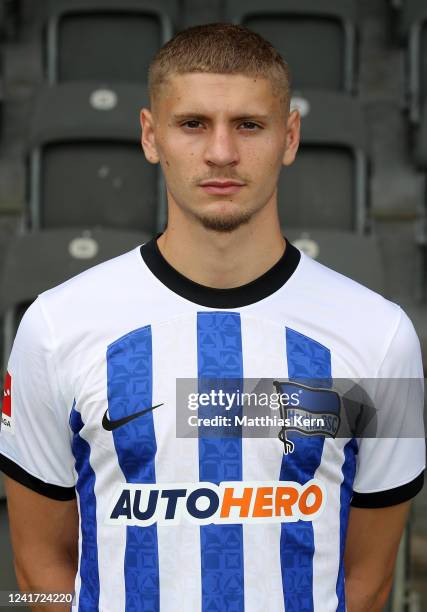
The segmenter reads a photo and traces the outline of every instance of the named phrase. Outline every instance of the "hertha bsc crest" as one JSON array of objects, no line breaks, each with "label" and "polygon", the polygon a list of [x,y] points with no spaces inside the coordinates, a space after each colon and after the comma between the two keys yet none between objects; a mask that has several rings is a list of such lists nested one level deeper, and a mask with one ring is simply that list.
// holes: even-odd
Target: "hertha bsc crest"
[{"label": "hertha bsc crest", "polygon": [[324,388],[314,387],[304,384],[285,381],[285,382],[274,381],[274,385],[280,397],[287,397],[297,394],[299,399],[295,406],[284,402],[280,402],[280,411],[284,424],[279,434],[280,439],[284,445],[284,454],[292,453],[295,448],[295,441],[297,437],[293,436],[293,440],[289,439],[288,434],[290,432],[311,436],[319,435],[335,438],[340,426],[341,398],[336,391]]}]

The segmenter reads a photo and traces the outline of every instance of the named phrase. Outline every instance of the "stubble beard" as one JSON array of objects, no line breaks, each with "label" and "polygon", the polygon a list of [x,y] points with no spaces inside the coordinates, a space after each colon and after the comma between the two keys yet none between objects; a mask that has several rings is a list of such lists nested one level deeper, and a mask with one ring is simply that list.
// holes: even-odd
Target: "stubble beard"
[{"label": "stubble beard", "polygon": [[241,226],[248,223],[252,217],[251,213],[245,211],[235,215],[196,215],[197,219],[205,229],[221,233],[230,233],[236,230]]}]

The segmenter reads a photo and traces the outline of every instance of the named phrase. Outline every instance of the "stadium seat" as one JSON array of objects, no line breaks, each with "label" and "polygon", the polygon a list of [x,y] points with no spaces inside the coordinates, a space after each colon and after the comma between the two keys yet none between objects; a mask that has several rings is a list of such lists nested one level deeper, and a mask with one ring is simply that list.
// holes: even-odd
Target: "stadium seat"
[{"label": "stadium seat", "polygon": [[414,151],[414,160],[419,169],[427,172],[427,99],[426,99],[421,110],[420,115],[420,119],[418,128],[417,132],[416,145]]},{"label": "stadium seat", "polygon": [[8,40],[17,38],[18,28],[20,24],[22,8],[22,0],[0,0],[1,27],[2,32],[5,34]]},{"label": "stadium seat", "polygon": [[140,83],[146,81],[148,66],[155,53],[172,35],[177,15],[177,1],[171,0],[51,0],[48,6],[48,15],[46,25],[46,47],[45,52],[47,77],[50,84],[73,80],[92,80],[123,81]]},{"label": "stadium seat", "polygon": [[299,88],[318,88],[353,93],[355,86],[355,75],[357,36],[357,2],[352,0],[274,0],[226,0],[226,17],[228,21],[242,24],[256,31],[272,42],[290,65],[294,87]]},{"label": "stadium seat", "polygon": [[344,232],[324,230],[301,229],[289,228],[285,225],[283,229],[284,236],[298,248],[306,254],[323,264],[379,293],[384,295],[385,287],[383,261],[378,242],[374,236],[364,236],[355,234],[351,232]]},{"label": "stadium seat", "polygon": [[47,230],[15,236],[10,242],[7,250],[0,280],[0,316],[4,316],[4,367],[6,366],[18,324],[26,308],[40,293],[97,264],[119,255],[149,240],[152,236],[146,233],[99,229],[72,229]]},{"label": "stadium seat", "polygon": [[139,110],[148,102],[148,95],[145,88],[132,84],[99,85],[95,83],[81,82],[44,88],[37,97],[29,135],[29,195],[30,201],[29,224],[32,229],[64,227],[94,226],[145,231],[151,234],[158,228],[162,194],[159,168],[146,162],[140,143]]},{"label": "stadium seat", "polygon": [[[427,100],[426,98],[420,117],[420,121],[416,136],[414,151],[414,161],[417,167],[425,176],[424,189],[424,206],[421,210],[421,225],[424,220],[424,226],[421,231],[421,235],[418,241],[424,248],[425,253],[426,235],[427,229],[426,218],[427,214],[426,210],[427,202]],[[427,291],[425,283],[425,277],[422,280],[425,297],[427,295]],[[423,254],[423,259],[425,260],[426,272],[427,275],[427,256]]]},{"label": "stadium seat", "polygon": [[181,27],[184,28],[201,24],[214,23],[223,21],[223,12],[222,10],[223,0],[203,0],[203,3],[199,0],[182,0],[181,4],[182,10],[180,22]]},{"label": "stadium seat", "polygon": [[7,6],[5,0],[0,0],[0,41],[4,41],[3,40],[7,32]]},{"label": "stadium seat", "polygon": [[[0,557],[0,592],[5,593],[11,592],[19,590],[15,575],[11,542],[9,530],[9,522],[8,518],[7,505],[1,490],[2,486],[2,474],[0,474],[0,549],[2,553]],[[21,608],[21,612],[30,612],[29,608]],[[1,607],[2,610],[10,609],[10,607]]]},{"label": "stadium seat", "polygon": [[409,72],[408,81],[410,116],[411,121],[415,123],[419,122],[421,110],[427,98],[427,3],[423,0],[405,0],[402,9],[402,28],[403,34],[407,41],[408,49],[408,64]]},{"label": "stadium seat", "polygon": [[355,98],[344,94],[311,90],[295,94],[291,103],[291,108],[299,108],[302,118],[301,144],[293,166],[283,168],[279,182],[279,213],[282,227],[306,227],[354,231],[362,233],[365,229],[368,203],[368,155],[365,132],[365,123],[360,105]]}]

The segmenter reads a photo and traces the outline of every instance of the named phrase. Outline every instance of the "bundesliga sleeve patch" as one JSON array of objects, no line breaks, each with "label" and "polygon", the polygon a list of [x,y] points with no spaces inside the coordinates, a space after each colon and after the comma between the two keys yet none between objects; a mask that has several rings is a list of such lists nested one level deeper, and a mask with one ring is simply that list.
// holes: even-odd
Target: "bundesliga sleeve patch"
[{"label": "bundesliga sleeve patch", "polygon": [[13,434],[12,406],[11,398],[12,384],[12,380],[11,376],[9,372],[6,373],[4,388],[1,415],[1,428],[1,432],[8,431]]}]

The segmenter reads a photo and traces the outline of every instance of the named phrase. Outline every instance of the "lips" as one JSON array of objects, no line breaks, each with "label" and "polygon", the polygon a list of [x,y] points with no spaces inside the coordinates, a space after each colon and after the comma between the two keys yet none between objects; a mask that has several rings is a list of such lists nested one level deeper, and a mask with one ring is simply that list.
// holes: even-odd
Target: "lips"
[{"label": "lips", "polygon": [[200,184],[200,185],[204,191],[210,194],[217,195],[229,195],[237,193],[245,184],[240,182],[234,181],[218,181],[212,180]]}]

